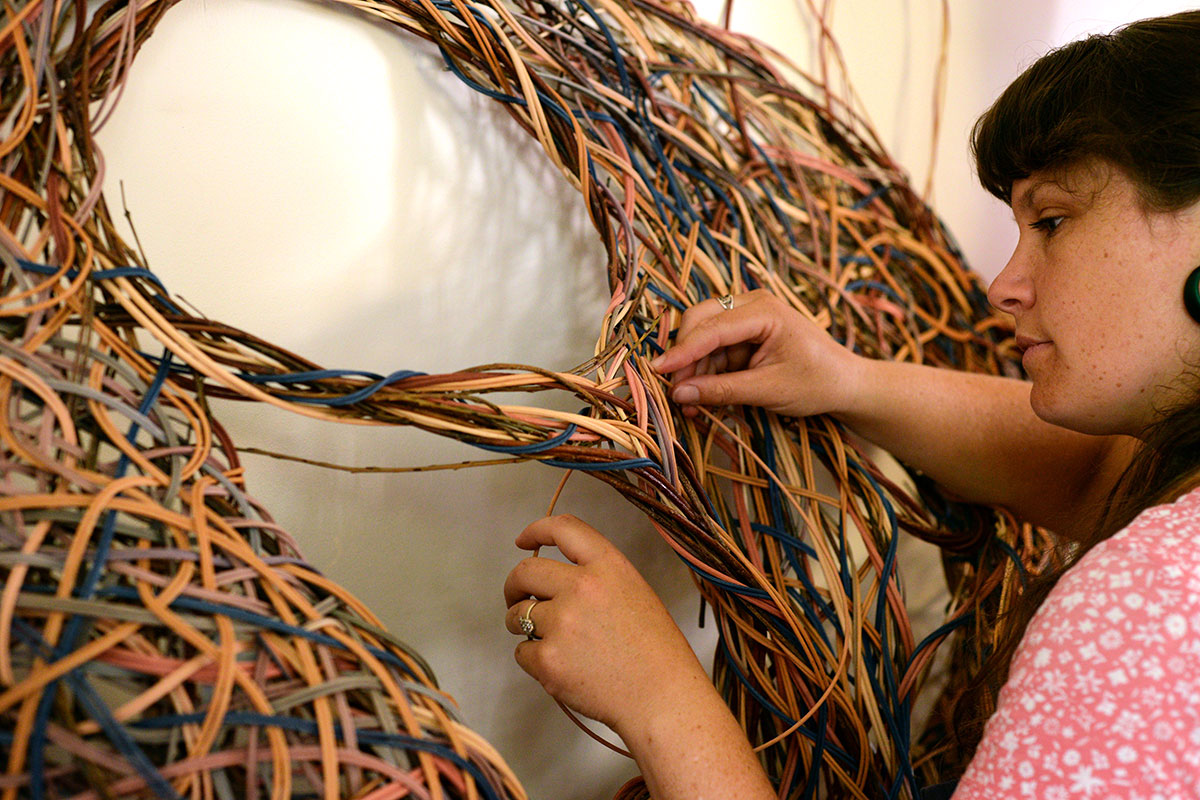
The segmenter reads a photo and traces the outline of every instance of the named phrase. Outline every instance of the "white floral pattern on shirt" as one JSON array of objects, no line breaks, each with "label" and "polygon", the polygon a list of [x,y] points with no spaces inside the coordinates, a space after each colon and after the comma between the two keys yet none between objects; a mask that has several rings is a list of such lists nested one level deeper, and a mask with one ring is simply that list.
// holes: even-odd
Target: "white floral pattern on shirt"
[{"label": "white floral pattern on shirt", "polygon": [[982,741],[952,800],[982,800],[986,798],[1037,798],[1041,800],[1197,800],[1200,796],[1200,489],[1174,503],[1147,509],[1123,531],[1093,548],[1059,582],[1033,618],[1016,653],[995,714],[987,723]]}]

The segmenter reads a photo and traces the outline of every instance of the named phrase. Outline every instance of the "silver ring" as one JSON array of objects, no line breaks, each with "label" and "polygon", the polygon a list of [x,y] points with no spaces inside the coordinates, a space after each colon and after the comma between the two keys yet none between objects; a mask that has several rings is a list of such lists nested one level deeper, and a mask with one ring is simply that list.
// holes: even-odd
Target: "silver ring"
[{"label": "silver ring", "polygon": [[718,298],[718,302],[724,310],[731,310],[734,308],[733,295],[727,294]]},{"label": "silver ring", "polygon": [[528,640],[533,640],[536,638],[535,633],[535,625],[530,616],[532,609],[539,601],[537,598],[531,598],[532,600],[529,605],[519,619],[519,625],[521,632],[525,634]]}]

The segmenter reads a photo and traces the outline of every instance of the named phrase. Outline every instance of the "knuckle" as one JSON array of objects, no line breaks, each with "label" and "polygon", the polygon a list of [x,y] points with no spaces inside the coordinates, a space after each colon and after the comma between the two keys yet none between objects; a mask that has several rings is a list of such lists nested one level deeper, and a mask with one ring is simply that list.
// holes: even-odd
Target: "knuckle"
[{"label": "knuckle", "polygon": [[711,385],[709,391],[712,402],[717,405],[725,405],[730,403],[733,398],[733,390],[727,382],[723,381],[716,381]]},{"label": "knuckle", "polygon": [[678,330],[678,335],[684,337],[706,318],[704,309],[697,305],[693,305],[684,312],[680,319]]},{"label": "knuckle", "polygon": [[529,588],[535,571],[539,569],[540,565],[535,557],[531,556],[523,559],[514,566],[505,582],[505,597],[510,599],[510,604],[518,603],[519,599],[530,594]]},{"label": "knuckle", "polygon": [[572,524],[578,521],[574,515],[567,513],[558,513],[549,518],[550,522],[554,525],[557,526]]},{"label": "knuckle", "polygon": [[781,304],[779,297],[768,290],[759,288],[750,292],[748,296],[751,302],[765,304],[774,306]]},{"label": "knuckle", "polygon": [[522,576],[523,571],[524,559],[521,560],[509,572],[505,580],[503,588],[505,597],[509,597],[511,593],[515,591]]},{"label": "knuckle", "polygon": [[513,567],[505,584],[507,591],[517,591],[524,581],[529,568],[529,558],[524,558]]},{"label": "knuckle", "polygon": [[574,636],[574,632],[581,626],[581,616],[577,610],[571,606],[567,606],[559,609],[554,621],[554,630],[557,637],[561,638]]}]

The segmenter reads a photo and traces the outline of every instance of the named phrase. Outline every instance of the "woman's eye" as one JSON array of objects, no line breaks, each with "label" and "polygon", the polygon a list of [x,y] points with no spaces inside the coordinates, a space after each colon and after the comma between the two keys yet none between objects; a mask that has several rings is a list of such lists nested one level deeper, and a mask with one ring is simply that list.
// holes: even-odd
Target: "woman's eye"
[{"label": "woman's eye", "polygon": [[1047,235],[1052,235],[1058,228],[1065,218],[1062,216],[1045,216],[1031,223],[1031,227]]}]

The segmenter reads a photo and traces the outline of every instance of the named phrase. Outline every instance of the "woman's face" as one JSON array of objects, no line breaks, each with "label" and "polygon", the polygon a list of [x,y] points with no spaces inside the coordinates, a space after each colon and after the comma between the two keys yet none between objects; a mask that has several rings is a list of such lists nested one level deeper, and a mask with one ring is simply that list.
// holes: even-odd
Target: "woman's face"
[{"label": "woman's face", "polygon": [[1015,251],[988,291],[992,305],[1013,315],[1024,367],[1032,381],[1031,403],[1039,418],[1083,432],[1139,434],[1155,416],[1186,397],[1179,390],[1196,391],[1180,379],[1185,371],[1200,373],[1200,325],[1188,316],[1181,297],[1186,276],[1200,264],[1200,203],[1181,212],[1165,213],[1146,210],[1131,180],[1106,162],[1092,162],[1072,169],[1034,174],[1012,184],[1012,209],[1021,233]]}]

